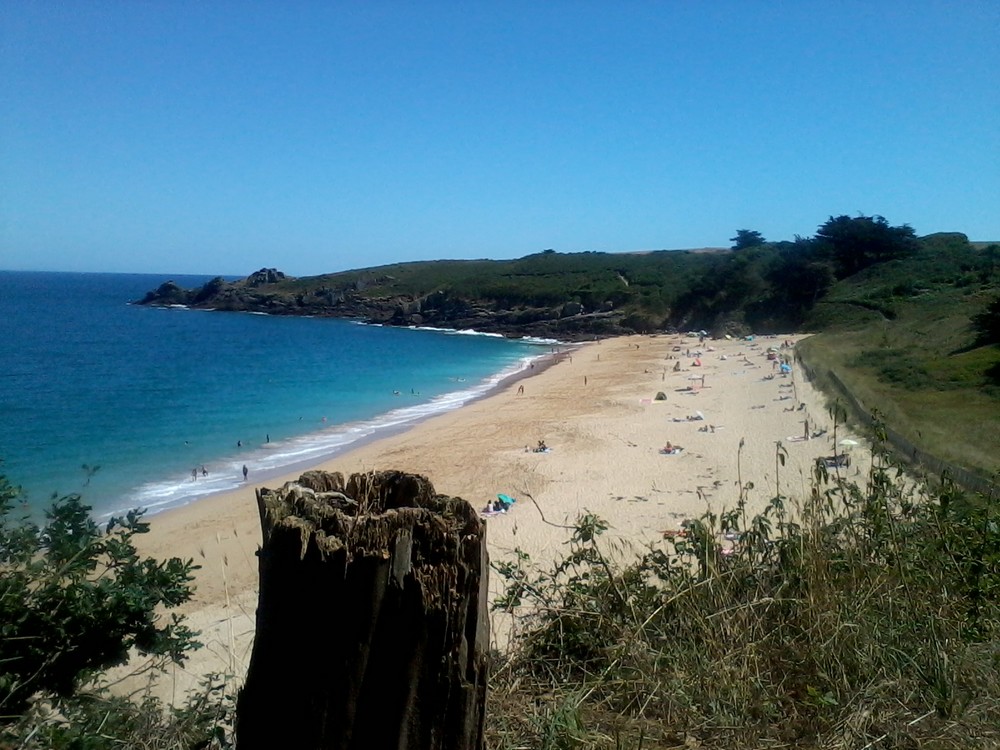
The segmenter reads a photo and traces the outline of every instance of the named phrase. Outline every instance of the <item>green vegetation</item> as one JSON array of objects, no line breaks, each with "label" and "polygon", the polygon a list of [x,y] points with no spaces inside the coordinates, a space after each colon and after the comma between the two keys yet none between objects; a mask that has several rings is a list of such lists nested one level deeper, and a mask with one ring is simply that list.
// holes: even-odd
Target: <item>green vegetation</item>
[{"label": "green vegetation", "polygon": [[906,482],[881,449],[862,487],[818,465],[809,498],[771,497],[763,514],[749,518],[746,508],[756,488],[741,479],[733,509],[686,523],[685,533],[650,549],[634,564],[605,547],[601,520],[585,513],[572,533],[566,553],[550,568],[537,568],[523,553],[494,567],[507,586],[495,607],[512,613],[516,623],[513,652],[498,665],[491,682],[490,730],[493,748],[663,749],[681,747],[967,748],[996,746],[1000,735],[1000,512],[993,498],[965,496],[947,481],[933,493]]},{"label": "green vegetation", "polygon": [[40,701],[11,723],[0,726],[0,748],[24,750],[185,750],[229,750],[233,749],[232,731],[235,721],[235,697],[232,691],[232,676],[206,675],[199,690],[188,697],[182,706],[166,706],[150,695],[141,695],[134,699],[115,695],[103,690],[91,689],[53,703]]},{"label": "green vegetation", "polygon": [[207,682],[204,694],[194,697],[189,705],[165,715],[162,706],[149,698],[140,704],[109,697],[93,686],[107,668],[125,663],[132,651],[157,658],[153,664],[182,663],[187,653],[199,645],[181,616],[162,614],[191,598],[194,563],[174,558],[162,562],[138,556],[133,538],[149,529],[138,510],[111,520],[103,531],[97,527],[78,494],[57,499],[47,513],[43,527],[13,516],[20,491],[0,475],[0,745],[19,737],[17,747],[48,748],[163,747],[209,747],[204,742],[219,735],[218,722],[212,717],[224,713],[227,705],[218,680]]},{"label": "green vegetation", "polygon": [[438,307],[443,300],[507,309],[547,307],[575,303],[586,313],[617,309],[658,323],[658,328],[678,327],[718,329],[731,321],[743,322],[761,332],[796,326],[836,280],[846,278],[868,267],[913,255],[919,247],[911,227],[891,227],[883,217],[840,217],[824,222],[813,239],[786,243],[767,243],[759,232],[742,229],[733,239],[738,253],[658,252],[627,254],[587,253],[561,254],[548,251],[511,261],[443,261],[401,264],[285,282],[289,289],[314,293],[318,284],[338,289],[353,285],[367,298],[395,296],[426,300],[424,307]]},{"label": "green vegetation", "polygon": [[[369,313],[405,323],[413,313],[438,322],[492,319],[501,329],[513,332],[529,323],[611,314],[615,325],[597,316],[576,331],[623,333],[678,329],[765,333],[837,325],[839,312],[823,308],[831,300],[892,319],[900,301],[921,295],[928,288],[970,289],[996,285],[1000,256],[996,247],[976,248],[961,234],[947,234],[918,239],[909,225],[891,226],[883,216],[837,216],[821,224],[812,238],[798,238],[790,242],[767,242],[759,232],[741,228],[732,239],[734,252],[661,251],[625,254],[588,252],[564,254],[547,251],[510,261],[469,260],[405,263],[314,277],[253,284],[250,303],[270,311],[363,314],[365,304]],[[189,300],[190,304],[226,305],[224,282],[208,284]],[[363,309],[344,303],[349,298],[359,302]]]},{"label": "green vegetation", "polygon": [[806,324],[823,332],[799,344],[800,355],[819,374],[832,369],[867,409],[877,406],[888,424],[915,445],[936,456],[989,478],[1000,470],[997,436],[1000,432],[1000,346],[994,339],[1000,289],[1000,245],[975,249],[963,235],[947,234],[924,238],[913,256],[874,265],[834,286],[809,314]]},{"label": "green vegetation", "polygon": [[729,240],[733,243],[731,250],[741,250],[766,244],[766,240],[760,232],[752,230],[741,229],[737,231],[737,235]]}]

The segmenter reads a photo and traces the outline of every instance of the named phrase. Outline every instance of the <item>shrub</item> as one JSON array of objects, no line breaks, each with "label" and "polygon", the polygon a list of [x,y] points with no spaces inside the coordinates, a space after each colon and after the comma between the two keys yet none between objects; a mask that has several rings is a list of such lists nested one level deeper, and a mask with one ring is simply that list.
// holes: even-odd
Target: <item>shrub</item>
[{"label": "shrub", "polygon": [[[748,518],[746,501],[755,487],[740,477],[734,510],[693,519],[631,564],[615,564],[623,557],[607,550],[602,535],[607,525],[590,514],[581,515],[566,555],[549,570],[537,569],[523,553],[495,566],[507,589],[495,605],[517,615],[512,656],[491,681],[491,699],[497,706],[517,705],[536,720],[492,724],[497,746],[565,746],[594,748],[699,746],[710,747],[765,746],[872,747],[891,736],[893,746],[971,747],[995,745],[1000,736],[1000,510],[994,501],[962,494],[946,477],[939,487],[919,486],[903,475],[877,443],[875,464],[861,486],[818,462],[809,495],[792,502],[777,486],[763,513]],[[563,745],[550,738],[560,731]]]},{"label": "shrub", "polygon": [[45,514],[46,522],[40,527],[26,519],[12,518],[19,491],[0,475],[0,721],[13,719],[24,711],[34,693],[60,697],[72,696],[80,685],[103,670],[126,661],[131,649],[181,664],[188,650],[196,647],[195,635],[178,615],[161,616],[160,609],[172,609],[192,597],[193,562],[172,558],[163,562],[139,556],[133,543],[134,537],[149,530],[139,510],[111,520],[103,532],[96,525],[79,495],[60,497]]}]

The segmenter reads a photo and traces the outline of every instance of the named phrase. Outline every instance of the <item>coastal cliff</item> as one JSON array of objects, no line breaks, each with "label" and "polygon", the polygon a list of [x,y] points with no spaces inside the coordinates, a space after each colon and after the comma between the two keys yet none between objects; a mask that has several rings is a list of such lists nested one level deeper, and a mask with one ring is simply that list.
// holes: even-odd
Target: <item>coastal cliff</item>
[{"label": "coastal cliff", "polygon": [[910,226],[891,227],[882,217],[831,217],[813,239],[761,244],[734,250],[711,249],[613,253],[592,252],[560,253],[549,250],[511,260],[441,260],[402,263],[294,279],[273,268],[264,268],[241,280],[227,281],[219,276],[197,289],[186,290],[169,281],[147,294],[139,304],[353,319],[394,326],[425,326],[570,340],[638,333],[706,330],[715,336],[776,333],[793,330],[822,330],[868,319],[894,320],[905,306],[920,303],[928,292],[945,288],[966,294],[974,282],[992,290],[997,245],[977,246],[961,233],[943,233],[917,238]]},{"label": "coastal cliff", "polygon": [[274,269],[259,269],[243,280],[228,281],[218,276],[197,289],[185,289],[170,280],[148,293],[136,304],[155,306],[178,306],[225,311],[261,312],[269,314],[343,318],[394,326],[422,326],[461,329],[515,336],[553,337],[568,340],[591,339],[595,337],[636,333],[637,329],[627,324],[625,310],[616,310],[610,302],[593,311],[570,299],[558,300],[546,305],[514,304],[457,293],[445,288],[437,288],[424,294],[409,293],[389,288],[396,279],[389,275],[372,274],[364,278],[349,274],[296,278]]}]

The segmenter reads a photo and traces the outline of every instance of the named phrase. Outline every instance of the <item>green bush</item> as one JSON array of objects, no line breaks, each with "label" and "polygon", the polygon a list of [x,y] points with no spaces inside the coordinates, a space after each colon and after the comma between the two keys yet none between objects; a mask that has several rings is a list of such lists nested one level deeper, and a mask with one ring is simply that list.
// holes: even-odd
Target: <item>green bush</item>
[{"label": "green bush", "polygon": [[109,748],[155,750],[230,750],[233,746],[233,728],[235,720],[235,700],[230,679],[213,674],[204,678],[198,691],[193,692],[181,707],[168,707],[149,695],[142,696],[137,700],[105,693],[83,693],[54,705],[42,702],[36,704],[16,722],[0,728],[0,748],[7,742],[21,750],[105,750]]},{"label": "green bush", "polygon": [[56,698],[72,696],[82,684],[107,668],[124,663],[132,650],[181,664],[187,652],[196,646],[195,635],[175,613],[166,618],[160,614],[188,600],[192,596],[193,562],[172,558],[163,562],[139,556],[134,545],[134,537],[149,530],[139,510],[111,520],[103,531],[98,528],[78,494],[58,498],[46,513],[43,527],[13,516],[19,491],[0,475],[0,722],[12,720],[23,712],[34,694]]}]

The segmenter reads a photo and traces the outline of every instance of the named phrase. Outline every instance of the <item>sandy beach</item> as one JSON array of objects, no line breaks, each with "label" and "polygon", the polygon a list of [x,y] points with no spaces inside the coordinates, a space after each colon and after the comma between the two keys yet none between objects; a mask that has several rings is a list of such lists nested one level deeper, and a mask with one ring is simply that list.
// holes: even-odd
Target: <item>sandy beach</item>
[{"label": "sandy beach", "polygon": [[[750,493],[751,510],[762,508],[780,480],[780,493],[794,497],[805,494],[815,457],[834,454],[834,428],[821,397],[795,367],[785,376],[767,356],[767,348],[799,340],[796,336],[700,342],[690,337],[660,335],[610,339],[573,348],[551,367],[538,367],[535,375],[506,384],[490,396],[417,425],[406,432],[367,444],[315,468],[345,473],[395,469],[427,475],[438,492],[463,497],[480,509],[500,492],[519,499],[509,512],[488,519],[488,542],[492,560],[504,559],[516,546],[538,560],[551,559],[568,535],[565,527],[589,510],[609,522],[608,536],[637,546],[657,541],[687,518],[734,506],[738,495],[738,472],[756,487]],[[257,576],[255,552],[261,540],[254,490],[260,486],[277,487],[300,473],[255,484],[252,470],[244,488],[153,517],[151,532],[139,540],[143,552],[159,557],[193,558],[200,566],[194,600],[183,609],[205,646],[161,683],[156,692],[167,701],[177,699],[207,672],[245,673],[252,645]],[[860,446],[852,449],[851,476],[867,467],[867,452]],[[776,442],[787,451],[787,461],[776,478]],[[668,441],[683,450],[667,456],[659,451]],[[543,454],[532,450],[541,439],[551,449]],[[139,686],[134,678],[122,684],[128,690]],[[836,440],[852,436],[840,428]]]}]

